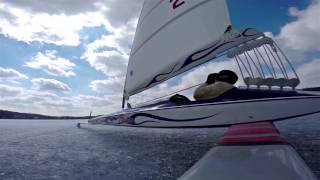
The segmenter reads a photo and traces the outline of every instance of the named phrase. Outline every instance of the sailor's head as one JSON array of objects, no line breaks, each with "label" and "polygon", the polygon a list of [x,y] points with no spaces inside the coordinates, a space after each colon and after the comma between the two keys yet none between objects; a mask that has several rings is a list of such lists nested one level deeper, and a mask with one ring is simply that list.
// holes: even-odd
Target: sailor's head
[{"label": "sailor's head", "polygon": [[218,75],[217,80],[219,81],[226,82],[231,84],[235,84],[237,82],[238,78],[238,77],[235,72],[228,70],[223,70],[219,72]]},{"label": "sailor's head", "polygon": [[209,74],[207,78],[206,82],[208,85],[211,84],[215,83],[217,80],[219,75],[217,74],[219,73],[211,73],[213,74]]},{"label": "sailor's head", "polygon": [[235,72],[228,70],[223,70],[218,73],[213,73],[208,75],[206,82],[209,85],[215,83],[217,81],[228,82],[226,83],[235,84],[237,82],[238,78],[238,77]]}]

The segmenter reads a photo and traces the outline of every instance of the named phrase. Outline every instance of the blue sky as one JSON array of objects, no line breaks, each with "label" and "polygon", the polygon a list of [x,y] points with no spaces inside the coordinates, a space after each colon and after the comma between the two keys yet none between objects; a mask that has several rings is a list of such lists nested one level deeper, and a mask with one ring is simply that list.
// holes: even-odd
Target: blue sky
[{"label": "blue sky", "polygon": [[[126,68],[138,16],[142,6],[142,0],[94,0],[90,1],[82,0],[69,0],[64,3],[46,0],[40,2],[31,0],[24,1],[20,0],[14,1],[4,0],[0,6],[0,108],[14,111],[40,113],[54,115],[87,115],[92,109],[96,114],[107,113],[119,109]],[[228,4],[232,22],[234,29],[240,29],[248,27],[253,27],[267,33],[274,38],[293,61],[303,81],[301,87],[320,86],[319,80],[320,50],[320,0],[271,0],[267,1],[247,0],[228,0]],[[192,76],[187,73],[180,77],[190,82],[200,81],[207,76],[201,69]],[[164,84],[159,88],[174,88],[185,86],[182,80]],[[203,67],[215,70],[213,66]]]},{"label": "blue sky", "polygon": [[233,0],[229,0],[228,2],[232,23],[235,28],[245,28],[251,26],[258,29],[262,31],[269,31],[275,33],[273,34],[278,34],[282,26],[283,26],[289,22],[295,20],[295,18],[289,15],[288,9],[291,7],[296,7],[299,9],[304,9],[310,4],[311,0],[278,0],[280,1],[273,0],[267,1],[247,0],[243,1]]}]

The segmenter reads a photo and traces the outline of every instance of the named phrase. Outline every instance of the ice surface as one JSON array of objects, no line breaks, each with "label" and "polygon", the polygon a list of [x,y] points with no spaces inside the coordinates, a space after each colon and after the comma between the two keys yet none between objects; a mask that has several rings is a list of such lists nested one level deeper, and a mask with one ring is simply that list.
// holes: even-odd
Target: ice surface
[{"label": "ice surface", "polygon": [[[79,180],[96,179],[125,180],[163,179],[168,180],[178,178],[209,150],[217,139],[226,129],[222,128],[216,129],[155,129],[116,127],[93,125],[83,125],[81,129],[76,128],[77,120],[0,120],[0,179],[66,179],[70,180],[75,179]],[[276,123],[281,132],[298,151],[317,175],[319,178],[320,172],[320,135],[320,121],[292,122],[291,121]]]}]

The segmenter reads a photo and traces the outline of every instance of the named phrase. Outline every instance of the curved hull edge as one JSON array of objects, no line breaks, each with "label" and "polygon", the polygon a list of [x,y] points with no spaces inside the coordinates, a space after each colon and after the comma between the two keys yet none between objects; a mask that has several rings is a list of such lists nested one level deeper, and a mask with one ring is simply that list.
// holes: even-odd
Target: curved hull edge
[{"label": "curved hull edge", "polygon": [[247,100],[225,102],[223,103],[200,104],[185,106],[179,106],[166,108],[139,109],[132,111],[126,111],[113,115],[99,117],[89,120],[89,123],[94,124],[99,124],[119,126],[144,127],[159,128],[187,128],[210,127],[230,126],[228,125],[247,123],[266,121],[278,121],[290,119],[298,119],[309,118],[320,119],[320,96],[313,96],[315,97],[283,98],[276,98],[255,100],[245,101]]}]

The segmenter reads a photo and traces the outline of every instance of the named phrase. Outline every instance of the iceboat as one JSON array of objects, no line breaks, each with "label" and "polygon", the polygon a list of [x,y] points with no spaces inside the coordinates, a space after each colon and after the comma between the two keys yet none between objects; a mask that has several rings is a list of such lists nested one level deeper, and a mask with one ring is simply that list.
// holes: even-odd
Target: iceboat
[{"label": "iceboat", "polygon": [[[123,111],[95,118],[88,120],[92,124],[103,124],[121,126],[148,127],[175,128],[202,127],[229,126],[229,125],[265,121],[277,121],[291,119],[320,118],[320,94],[315,92],[295,90],[301,81],[289,60],[274,40],[255,29],[249,28],[239,31],[232,30],[227,5],[224,0],[199,0],[180,3],[176,1],[146,1],[141,12],[129,60],[123,96]],[[245,84],[245,88],[235,88],[219,97],[204,101],[194,101],[183,103],[174,103],[167,100],[159,101],[130,108],[130,106],[125,107],[131,96],[144,91],[184,72],[210,61],[214,62],[222,58],[230,58],[237,62],[239,74]]]},{"label": "iceboat", "polygon": [[[320,119],[320,94],[316,92],[317,88],[297,90],[300,80],[293,66],[274,40],[255,29],[249,28],[239,31],[232,30],[226,0],[196,0],[192,1],[176,0],[146,0],[144,4],[139,20],[129,60],[123,95],[122,111],[88,120],[88,124],[96,124],[120,126],[160,128],[192,128],[230,126],[228,130],[221,138],[216,146],[178,179],[183,180],[207,180],[211,179],[224,180],[242,179],[251,180],[274,179],[317,180],[315,176],[292,146],[282,137],[274,125],[273,121],[289,120]],[[140,93],[182,73],[192,69],[209,61],[214,62],[222,58],[230,58],[237,63],[239,75],[243,80],[245,87],[241,88],[234,88],[220,96],[209,100],[174,103],[168,100],[162,100],[132,107],[128,102],[131,96]]]}]

